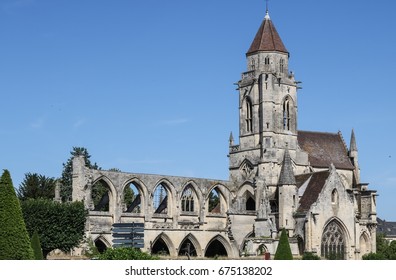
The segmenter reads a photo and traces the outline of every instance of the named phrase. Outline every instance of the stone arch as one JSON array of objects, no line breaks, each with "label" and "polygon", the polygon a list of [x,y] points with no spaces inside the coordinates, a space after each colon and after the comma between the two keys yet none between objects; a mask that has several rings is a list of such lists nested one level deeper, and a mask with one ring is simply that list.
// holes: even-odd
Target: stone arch
[{"label": "stone arch", "polygon": [[89,198],[90,204],[89,208],[94,211],[103,211],[107,212],[114,213],[114,208],[116,204],[116,191],[114,186],[111,180],[103,175],[99,177],[94,181],[93,181],[89,188]]},{"label": "stone arch", "polygon": [[[181,256],[186,255],[188,252],[190,256],[201,257],[202,257],[202,249],[199,242],[194,235],[190,233],[183,239],[179,246],[178,251],[179,252],[178,255]],[[188,246],[188,241],[190,244],[190,246]]]},{"label": "stone arch", "polygon": [[[124,204],[123,212],[130,213],[143,213],[146,208],[147,189],[143,182],[137,178],[133,178],[128,180],[123,184],[120,201]],[[133,192],[138,192],[137,194],[135,193],[131,200],[132,201],[127,201],[126,202],[125,197],[127,194],[126,189],[129,188],[133,189]]]},{"label": "stone arch", "polygon": [[255,233],[256,232],[252,231],[248,233],[244,238],[242,242],[239,246],[239,249],[240,253],[246,251],[245,248],[246,250],[247,241],[250,239],[255,237]]},{"label": "stone arch", "polygon": [[150,242],[150,250],[152,254],[155,254],[175,256],[177,255],[175,246],[174,245],[172,241],[167,234],[163,233],[159,234],[154,240],[155,241]]},{"label": "stone arch", "polygon": [[331,218],[326,224],[322,232],[321,245],[321,257],[328,259],[346,259],[347,253],[348,243],[348,239],[349,235],[344,224],[340,220],[336,218]]},{"label": "stone arch", "polygon": [[243,101],[243,106],[245,113],[245,125],[244,125],[246,133],[252,133],[253,131],[253,104],[251,98],[248,96],[246,96]]},{"label": "stone arch", "polygon": [[296,236],[298,248],[299,254],[300,255],[302,256],[304,254],[305,250],[305,243],[304,238],[300,235],[298,235]]},{"label": "stone arch", "polygon": [[198,188],[197,187],[194,181],[188,181],[183,187],[179,197],[181,213],[185,213],[198,214],[201,207],[202,195]]},{"label": "stone arch", "polygon": [[296,131],[296,120],[295,103],[293,99],[290,95],[287,95],[283,98],[282,103],[282,126],[283,130],[294,132]]},{"label": "stone arch", "polygon": [[227,257],[232,257],[232,250],[231,246],[227,240],[223,237],[219,235],[217,235],[209,241],[205,249],[205,257],[210,257],[208,258],[220,256]]},{"label": "stone arch", "polygon": [[223,214],[228,210],[229,200],[226,194],[230,194],[228,188],[223,185],[219,184],[214,184],[210,189],[206,197],[206,202],[208,213],[215,214]]},{"label": "stone arch", "polygon": [[151,197],[152,203],[152,213],[155,214],[159,215],[163,214],[164,215],[171,216],[172,214],[173,203],[175,195],[175,190],[172,184],[166,179],[160,179],[156,184],[153,190],[152,191]]},{"label": "stone arch", "polygon": [[112,247],[111,245],[104,236],[100,235],[94,241],[94,243],[99,252],[102,253],[108,248]]},{"label": "stone arch", "polygon": [[371,244],[370,239],[367,233],[365,232],[364,232],[360,235],[359,242],[360,254],[360,258],[361,258],[366,254],[370,253],[371,251]]},{"label": "stone arch", "polygon": [[238,197],[240,200],[242,210],[247,211],[255,211],[256,209],[256,202],[254,189],[252,183],[251,183],[247,181],[243,185],[239,190],[238,195]]}]

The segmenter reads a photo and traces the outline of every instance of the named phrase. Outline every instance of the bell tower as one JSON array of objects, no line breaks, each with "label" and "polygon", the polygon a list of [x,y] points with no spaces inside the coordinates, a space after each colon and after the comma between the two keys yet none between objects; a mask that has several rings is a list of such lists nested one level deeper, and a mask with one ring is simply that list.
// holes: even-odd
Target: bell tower
[{"label": "bell tower", "polygon": [[281,164],[286,149],[288,149],[293,160],[296,158],[297,148],[297,90],[298,86],[293,74],[289,72],[289,54],[270,17],[267,9],[265,16],[250,47],[246,53],[247,71],[242,73],[241,80],[237,83],[239,94],[239,145],[235,145],[234,141],[230,142],[230,180],[242,183],[249,179],[245,172],[241,172],[243,162],[249,162],[251,178],[253,180],[252,176],[259,176],[268,185],[277,186]]}]

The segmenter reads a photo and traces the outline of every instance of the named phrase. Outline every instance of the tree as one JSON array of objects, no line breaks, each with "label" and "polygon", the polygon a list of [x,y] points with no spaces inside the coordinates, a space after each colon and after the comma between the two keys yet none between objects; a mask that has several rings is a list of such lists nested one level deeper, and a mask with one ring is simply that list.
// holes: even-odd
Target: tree
[{"label": "tree", "polygon": [[275,255],[274,259],[277,260],[293,260],[293,258],[290,246],[288,239],[287,233],[285,229],[282,229],[281,235]]},{"label": "tree", "polygon": [[31,246],[33,250],[34,254],[34,259],[37,260],[42,260],[44,259],[42,250],[39,238],[37,231],[34,231],[33,235],[31,239]]},{"label": "tree", "polygon": [[33,252],[31,247],[30,240],[23,218],[20,203],[16,195],[9,170],[5,170],[0,179],[0,249],[0,259],[6,260],[25,259],[34,259]]},{"label": "tree", "polygon": [[53,199],[55,195],[55,190],[56,182],[55,178],[46,177],[46,176],[35,173],[26,173],[24,179],[20,185],[17,191],[18,198],[21,200],[25,200],[29,198],[35,199],[40,198]]},{"label": "tree", "polygon": [[84,156],[85,160],[85,166],[89,168],[96,169],[100,169],[96,163],[92,164],[90,160],[91,155],[88,152],[86,148],[82,147],[73,147],[71,153],[70,151],[71,156],[67,161],[66,163],[63,163],[63,168],[61,180],[62,187],[61,190],[61,195],[62,201],[71,201],[72,199],[72,161],[75,156]]},{"label": "tree", "polygon": [[41,199],[29,199],[21,203],[24,218],[26,222],[26,228],[31,235],[36,230],[39,236],[44,256],[45,257],[51,251],[55,249],[59,249],[65,252],[69,251],[80,244],[84,237],[86,217],[87,213],[82,202],[61,203],[49,200]]}]

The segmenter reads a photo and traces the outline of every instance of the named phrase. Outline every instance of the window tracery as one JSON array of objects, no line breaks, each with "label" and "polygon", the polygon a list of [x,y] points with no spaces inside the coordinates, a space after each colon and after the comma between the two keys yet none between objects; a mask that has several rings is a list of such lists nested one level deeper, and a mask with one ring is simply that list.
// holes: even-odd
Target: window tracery
[{"label": "window tracery", "polygon": [[324,231],[322,236],[321,247],[321,256],[327,259],[345,259],[345,238],[342,230],[339,224],[333,219],[326,227]]}]

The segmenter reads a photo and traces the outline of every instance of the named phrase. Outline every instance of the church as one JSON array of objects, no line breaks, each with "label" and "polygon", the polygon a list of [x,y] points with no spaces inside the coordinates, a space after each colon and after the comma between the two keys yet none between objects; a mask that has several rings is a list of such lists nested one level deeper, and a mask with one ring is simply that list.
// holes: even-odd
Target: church
[{"label": "church", "polygon": [[352,129],[349,147],[340,132],[298,131],[297,92],[300,84],[288,69],[290,55],[267,11],[264,18],[246,54],[246,68],[236,86],[239,93],[239,137],[236,141],[231,133],[229,140],[229,180],[221,180],[97,170],[86,168],[84,157],[74,157],[73,164],[72,197],[74,201],[83,201],[89,212],[86,224],[86,234],[101,251],[114,246],[114,224],[143,224],[144,232],[142,250],[150,253],[166,255],[170,258],[209,258],[220,257],[234,259],[275,255],[281,231],[285,229],[288,234],[293,256],[299,259],[305,252],[311,252],[325,259],[360,259],[365,254],[376,251],[376,191],[368,189],[368,184],[361,182],[356,137]]}]

